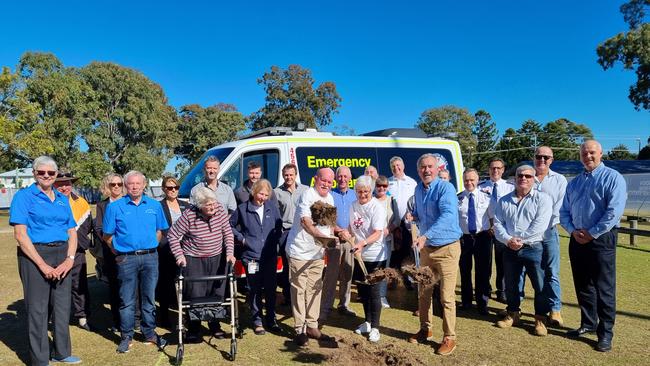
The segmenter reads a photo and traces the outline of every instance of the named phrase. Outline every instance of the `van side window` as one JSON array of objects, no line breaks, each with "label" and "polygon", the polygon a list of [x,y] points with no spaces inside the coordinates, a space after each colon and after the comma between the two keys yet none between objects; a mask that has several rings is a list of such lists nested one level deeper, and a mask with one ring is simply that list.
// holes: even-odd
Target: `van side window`
[{"label": "van side window", "polygon": [[242,160],[240,155],[234,163],[229,167],[227,171],[224,172],[220,178],[220,181],[227,183],[230,187],[234,190],[242,184],[241,175],[241,162]]},{"label": "van side window", "polygon": [[250,161],[256,161],[260,163],[262,170],[262,177],[270,181],[272,187],[276,187],[278,184],[279,170],[279,151],[275,149],[267,149],[269,150],[253,151],[244,154],[238,158],[236,162],[231,165],[227,171],[222,175],[221,180],[226,181],[233,190],[239,188],[248,179],[247,174],[247,166]]},{"label": "van side window", "polygon": [[391,148],[377,148],[378,162],[377,167],[379,174],[389,177],[393,175],[390,169],[390,159],[394,156],[400,156],[403,160],[405,164],[405,174],[419,182],[419,176],[417,170],[417,159],[422,155],[426,153],[430,153],[439,157],[439,164],[444,166],[450,173],[450,182],[458,189],[459,186],[456,180],[455,162],[450,151],[445,149],[441,149]]}]

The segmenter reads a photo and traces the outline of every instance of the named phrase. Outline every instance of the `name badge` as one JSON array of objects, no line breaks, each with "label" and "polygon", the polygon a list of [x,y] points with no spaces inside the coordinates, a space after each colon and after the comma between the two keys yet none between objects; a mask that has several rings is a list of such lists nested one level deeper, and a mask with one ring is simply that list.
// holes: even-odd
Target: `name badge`
[{"label": "name badge", "polygon": [[258,272],[259,267],[259,263],[254,261],[250,261],[252,262],[249,262],[247,267],[249,275],[250,274],[254,274]]}]

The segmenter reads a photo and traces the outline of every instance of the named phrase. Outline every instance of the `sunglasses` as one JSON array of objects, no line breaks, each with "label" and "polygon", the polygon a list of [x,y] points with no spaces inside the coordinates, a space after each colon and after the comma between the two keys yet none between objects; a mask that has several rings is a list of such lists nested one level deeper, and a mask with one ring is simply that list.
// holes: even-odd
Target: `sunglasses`
[{"label": "sunglasses", "polygon": [[520,179],[524,178],[529,179],[531,179],[535,176],[528,174],[517,174],[517,177]]},{"label": "sunglasses", "polygon": [[174,191],[179,189],[181,187],[179,186],[166,186],[165,189],[170,191]]},{"label": "sunglasses", "polygon": [[377,184],[376,187],[379,188],[388,188],[388,185],[381,185]]},{"label": "sunglasses", "polygon": [[123,185],[123,183],[121,182],[119,183],[109,183],[109,186],[112,187],[122,187]]},{"label": "sunglasses", "polygon": [[36,170],[37,175],[40,176],[56,176],[57,172],[55,171],[54,171]]},{"label": "sunglasses", "polygon": [[546,161],[553,158],[552,156],[542,155],[535,155],[535,159],[538,160],[542,160],[542,159]]}]

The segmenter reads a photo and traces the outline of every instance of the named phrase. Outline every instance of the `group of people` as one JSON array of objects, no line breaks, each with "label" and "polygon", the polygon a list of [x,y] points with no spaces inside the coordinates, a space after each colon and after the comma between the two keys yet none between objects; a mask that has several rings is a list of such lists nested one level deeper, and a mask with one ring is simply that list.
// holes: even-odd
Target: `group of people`
[{"label": "group of people", "polygon": [[[380,176],[372,166],[353,183],[349,167],[319,168],[310,187],[297,183],[297,166],[289,163],[282,168],[283,183],[275,188],[264,178],[260,164],[252,160],[247,167],[248,179],[237,191],[217,179],[221,163],[213,156],[204,160],[204,180],[191,189],[190,204],[178,199],[179,182],[171,176],[163,179],[161,202],[145,195],[146,177],[135,170],[123,176],[111,173],[104,178],[102,191],[107,198],[97,204],[96,219],[92,220],[88,203],[72,191],[73,174],[60,172],[52,158],[39,156],[32,165],[36,182],[13,197],[10,218],[18,245],[18,260],[27,311],[30,354],[34,365],[45,365],[52,361],[80,363],[71,353],[68,325],[72,315],[79,326],[88,330],[89,304],[85,254],[93,234],[101,247],[102,268],[108,280],[111,312],[115,331],[120,331],[119,354],[130,351],[138,317],[144,341],[163,349],[167,341],[155,332],[156,322],[167,327],[175,300],[174,278],[180,266],[187,276],[223,274],[226,263],[242,262],[246,275],[246,298],[255,335],[283,332],[276,320],[276,288],[281,286],[283,304],[291,307],[296,344],[303,347],[311,339],[332,340],[320,331],[334,308],[343,316],[356,316],[350,305],[352,284],[356,284],[365,319],[354,331],[379,342],[381,309],[389,307],[386,281],[367,282],[365,274],[391,266],[396,267],[416,250],[422,266],[429,267],[438,279],[436,297],[432,286],[417,285],[420,329],[407,339],[414,344],[432,338],[432,302],[439,302],[444,336],[435,353],[448,356],[456,349],[456,287],[459,268],[461,280],[461,309],[471,311],[474,301],[479,314],[488,314],[488,301],[492,297],[491,276],[493,257],[496,265],[496,299],[508,304],[496,326],[506,328],[518,324],[526,274],[534,290],[535,335],[547,335],[546,324],[562,325],[559,277],[559,223],[571,235],[569,250],[575,287],[581,312],[581,325],[568,336],[598,333],[598,351],[611,350],[615,312],[615,261],[616,229],[625,205],[626,189],[622,175],[602,164],[602,146],[592,139],[580,146],[584,171],[570,182],[550,169],[554,156],[550,147],[536,148],[533,166],[524,165],[517,167],[514,184],[501,179],[506,166],[501,158],[490,161],[489,179],[479,184],[479,173],[470,167],[463,172],[464,191],[458,194],[435,154],[423,154],[417,161],[418,182],[405,174],[404,160],[397,156],[390,159],[391,177]],[[225,281],[189,282],[184,287],[184,298],[225,296]],[[325,224],[312,217],[312,206],[319,201],[336,209],[336,223]],[[200,320],[190,320],[185,342],[202,341]],[[217,318],[208,323],[210,337],[223,338],[225,334]],[[49,320],[54,326],[53,349],[51,353],[47,333]],[[278,256],[283,259],[283,272],[276,273]]]}]

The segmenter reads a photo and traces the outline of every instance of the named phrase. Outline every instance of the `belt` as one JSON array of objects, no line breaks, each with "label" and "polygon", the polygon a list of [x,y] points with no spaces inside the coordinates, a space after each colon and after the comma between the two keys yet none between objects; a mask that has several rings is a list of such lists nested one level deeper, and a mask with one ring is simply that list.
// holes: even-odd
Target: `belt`
[{"label": "belt", "polygon": [[153,249],[138,250],[129,252],[117,252],[117,255],[144,255],[153,253],[157,252],[157,249],[155,248],[151,248]]},{"label": "belt", "polygon": [[68,242],[64,241],[54,241],[52,242],[33,242],[33,245],[38,245],[50,247],[59,247],[66,244]]}]

